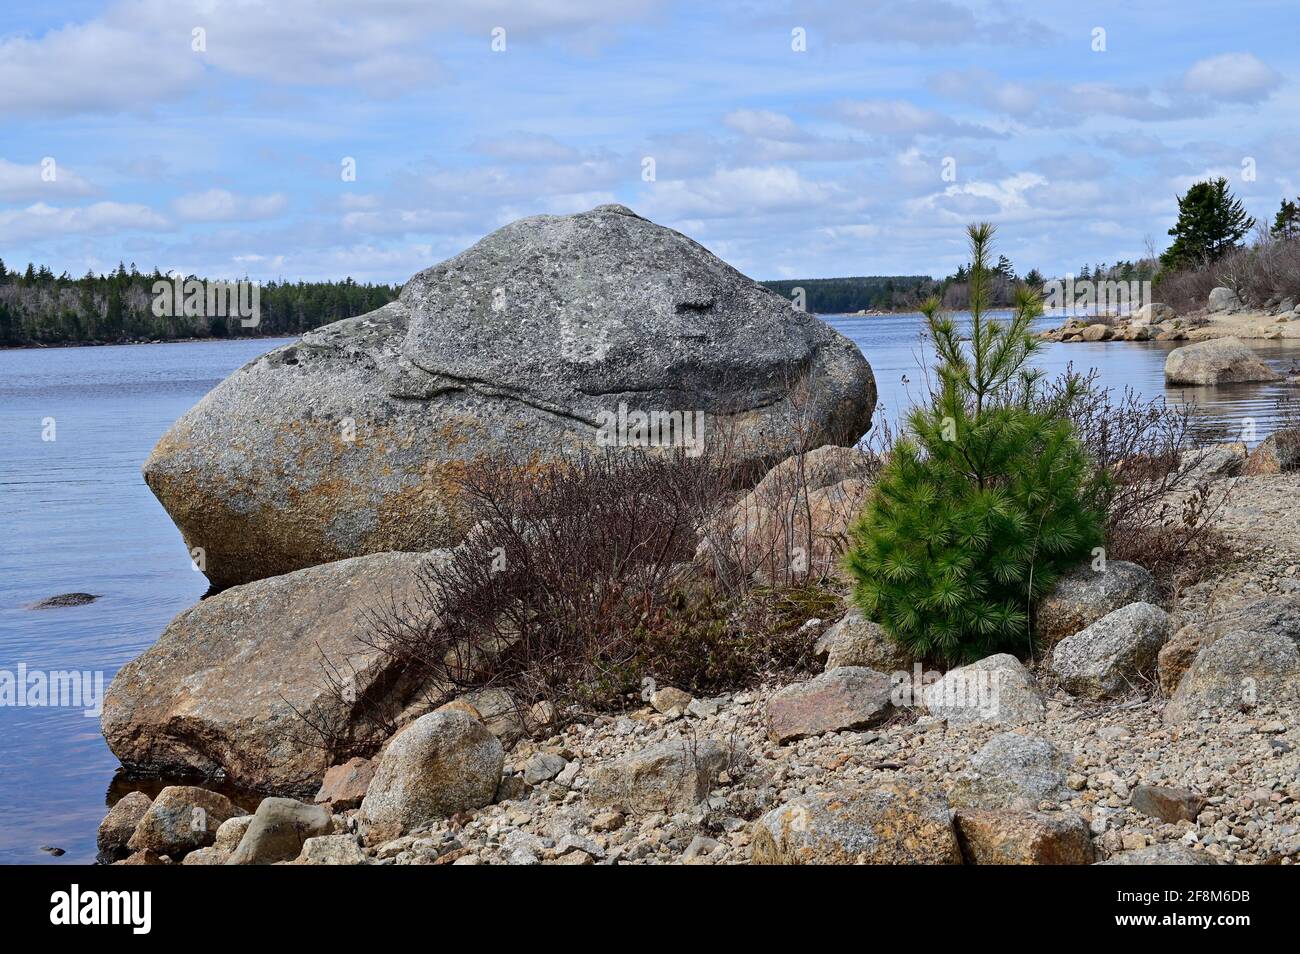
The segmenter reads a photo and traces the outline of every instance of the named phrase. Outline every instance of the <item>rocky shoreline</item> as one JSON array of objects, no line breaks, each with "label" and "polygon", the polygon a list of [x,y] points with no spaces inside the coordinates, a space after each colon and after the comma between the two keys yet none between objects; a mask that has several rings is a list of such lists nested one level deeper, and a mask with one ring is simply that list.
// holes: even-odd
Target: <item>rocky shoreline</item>
[{"label": "rocky shoreline", "polygon": [[[847,603],[841,552],[881,461],[854,444],[868,428],[876,399],[871,369],[852,343],[687,240],[617,205],[575,215],[521,220],[408,282],[398,302],[322,329],[243,367],[176,423],[147,461],[144,474],[218,591],[176,617],[152,647],[118,672],[103,702],[106,743],[132,774],[209,780],[259,794],[253,813],[198,783],[128,793],[113,805],[98,834],[101,861],[122,864],[1041,864],[1294,863],[1300,859],[1300,514],[1300,441],[1281,432],[1251,452],[1237,443],[1194,453],[1196,491],[1229,500],[1216,515],[1232,554],[1197,584],[1169,594],[1144,567],[1098,554],[1063,577],[1035,608],[1036,649],[943,670],[921,664]],[[684,405],[730,425],[740,463],[723,484],[654,485],[663,471],[637,470],[632,485],[584,484],[565,507],[503,511],[519,565],[580,558],[562,545],[593,523],[598,504],[621,523],[646,500],[677,508],[670,563],[633,566],[664,586],[721,586],[721,575],[786,596],[781,630],[722,630],[724,638],[782,637],[792,654],[750,657],[700,697],[657,677],[667,657],[647,655],[639,698],[614,660],[596,654],[594,677],[612,682],[611,695],[554,697],[546,683],[496,680],[491,661],[528,647],[530,621],[500,629],[507,605],[535,612],[534,591],[491,588],[504,554],[486,545],[492,522],[470,523],[464,473],[521,445],[528,468],[551,460],[560,474],[581,469],[564,453],[599,442],[599,417],[611,400],[681,424]],[[1227,341],[1190,345],[1185,374],[1239,375],[1254,359]],[[720,652],[703,638],[717,618],[685,614],[672,654]],[[395,650],[383,619],[411,620],[424,661]],[[608,448],[616,459],[650,460],[669,446],[632,440]],[[680,517],[703,486],[711,496],[698,525]],[[581,607],[567,601],[550,627],[558,632]],[[816,602],[790,596],[813,580]],[[1168,501],[1181,514],[1186,488]]]},{"label": "rocky shoreline", "polygon": [[1130,314],[1109,314],[1067,318],[1060,326],[1039,333],[1043,340],[1065,343],[1123,341],[1203,341],[1230,337],[1253,340],[1285,340],[1300,339],[1300,310],[1292,299],[1276,299],[1263,309],[1254,309],[1242,303],[1230,288],[1215,289],[1205,307],[1182,314],[1162,303],[1151,303],[1136,309]]},{"label": "rocky shoreline", "polygon": [[[473,729],[485,717],[466,701],[420,718],[402,735],[416,747],[475,752],[451,777],[409,753],[352,760],[330,771],[313,804],[268,797],[252,817],[215,801],[205,809],[218,824],[201,842],[169,840],[156,816],[191,810],[221,796],[188,788],[167,789],[153,804],[137,792],[114,808],[100,833],[104,858],[122,863],[475,864],[720,864],[863,861],[886,863],[1296,863],[1300,858],[1300,707],[1293,693],[1269,685],[1251,705],[1161,689],[1171,657],[1151,666],[1130,660],[1143,677],[1096,694],[1063,688],[1061,649],[1026,669],[1009,656],[991,666],[1009,673],[996,716],[944,709],[940,698],[914,708],[890,703],[891,681],[873,682],[869,663],[885,669],[893,651],[852,612],[837,626],[810,619],[807,636],[834,665],[825,675],[702,699],[662,687],[641,708],[572,723],[555,735],[530,739],[496,725],[496,734]],[[1192,656],[1204,656],[1220,620],[1279,629],[1284,650],[1300,635],[1300,518],[1292,504],[1300,490],[1300,474],[1221,478],[1214,487],[1231,492],[1219,523],[1232,542],[1233,556],[1221,572],[1178,596],[1155,650],[1188,640],[1205,642]],[[1140,571],[1111,568],[1124,583],[1069,589],[1051,612],[1069,630],[1083,620],[1118,616],[1109,607],[1149,593]],[[412,785],[439,792],[468,780],[483,786],[432,809],[409,807]],[[1231,656],[1190,677],[1211,686],[1240,680],[1250,663]],[[1123,670],[1122,653],[1103,653],[1107,670]],[[1300,686],[1300,670],[1284,675],[1291,690]]]}]

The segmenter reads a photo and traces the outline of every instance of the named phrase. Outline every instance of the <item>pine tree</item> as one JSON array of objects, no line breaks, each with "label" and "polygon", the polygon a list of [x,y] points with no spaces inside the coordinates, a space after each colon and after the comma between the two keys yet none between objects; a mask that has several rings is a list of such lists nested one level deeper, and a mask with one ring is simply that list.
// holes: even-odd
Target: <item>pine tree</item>
[{"label": "pine tree", "polygon": [[1243,205],[1227,188],[1227,179],[1221,178],[1194,184],[1184,196],[1178,198],[1179,213],[1177,222],[1168,232],[1175,240],[1161,256],[1161,264],[1167,268],[1195,267],[1214,262],[1233,249],[1254,225],[1254,220],[1246,212]]},{"label": "pine tree", "polygon": [[1300,203],[1283,199],[1279,210],[1276,214],[1271,233],[1274,237],[1282,239],[1291,239],[1300,236]]},{"label": "pine tree", "polygon": [[985,223],[968,229],[974,255],[970,275],[970,348],[965,347],[958,326],[932,298],[922,307],[937,353],[937,383],[928,405],[917,407],[908,415],[906,436],[897,443],[853,531],[847,565],[855,579],[854,598],[863,611],[911,654],[952,663],[974,660],[1002,650],[1023,654],[1033,646],[1027,622],[1033,601],[1047,591],[1062,571],[1076,564],[1102,541],[1101,518],[1094,504],[1100,484],[1064,410],[1080,394],[1078,379],[1067,379],[1063,394],[1049,401],[1028,362],[1041,344],[1028,329],[1043,307],[1036,293],[1021,285],[1017,290],[1013,317],[1004,324],[986,316],[994,274],[987,264],[993,228]]}]

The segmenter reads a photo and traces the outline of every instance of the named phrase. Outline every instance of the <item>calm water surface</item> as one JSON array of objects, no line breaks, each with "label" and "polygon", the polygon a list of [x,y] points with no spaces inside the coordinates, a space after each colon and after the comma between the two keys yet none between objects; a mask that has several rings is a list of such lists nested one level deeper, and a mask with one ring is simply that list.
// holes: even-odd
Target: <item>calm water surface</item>
[{"label": "calm water surface", "polygon": [[[0,669],[103,671],[106,684],[119,667],[150,645],[175,614],[196,601],[207,588],[203,577],[192,570],[180,536],[142,480],[139,467],[157,440],[174,420],[231,371],[283,341],[268,340],[0,351]],[[86,717],[80,709],[0,707],[0,863],[73,863],[93,860],[95,831],[105,811],[117,763],[102,741],[97,718]],[[829,321],[860,345],[874,367],[882,401],[892,417],[921,394],[919,316],[830,317]],[[1131,385],[1145,394],[1183,402],[1192,392],[1165,390],[1162,371],[1167,344],[1052,344],[1038,362],[1049,371],[1096,366],[1107,386]],[[1255,417],[1261,437],[1269,432],[1280,387],[1246,385],[1195,391],[1203,420],[1238,431],[1242,417]],[[73,590],[97,594],[101,599],[87,606],[35,611],[25,608],[34,601]],[[1285,368],[1300,352],[1300,345],[1259,347],[1268,361]],[[54,418],[56,440],[41,440],[45,418]],[[65,849],[58,859],[39,851],[43,844]]]}]

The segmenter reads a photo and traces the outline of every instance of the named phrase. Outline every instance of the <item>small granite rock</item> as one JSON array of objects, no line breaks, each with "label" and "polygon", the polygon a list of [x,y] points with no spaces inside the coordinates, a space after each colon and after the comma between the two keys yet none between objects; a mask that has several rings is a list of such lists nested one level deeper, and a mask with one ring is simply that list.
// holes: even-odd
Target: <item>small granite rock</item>
[{"label": "small granite rock", "polygon": [[289,798],[270,797],[262,800],[238,846],[227,863],[233,865],[262,865],[291,860],[299,856],[307,839],[330,834],[332,830],[331,813],[320,805],[308,805]]},{"label": "small granite rock", "polygon": [[1117,696],[1141,686],[1144,679],[1155,673],[1158,653],[1169,637],[1170,621],[1165,611],[1151,603],[1137,602],[1109,613],[1083,630],[1062,640],[1053,649],[1051,667],[1063,686],[1073,694],[1095,699]]},{"label": "small granite rock", "polygon": [[405,832],[425,822],[491,803],[503,774],[504,752],[500,741],[482,723],[461,712],[445,711],[425,714],[394,738],[381,757],[376,772],[360,810],[360,820],[379,837]]},{"label": "small granite rock", "polygon": [[892,712],[891,694],[892,682],[888,675],[863,667],[839,667],[805,682],[793,684],[780,690],[769,699],[767,705],[769,736],[773,741],[782,744],[830,732],[868,728],[886,720]]},{"label": "small granite rock", "polygon": [[1015,657],[1008,654],[999,654],[950,671],[939,681],[924,690],[925,705],[931,715],[946,719],[950,725],[974,723],[1013,725],[1041,722],[1046,718],[1043,700],[1028,671]]},{"label": "small granite rock", "polygon": [[119,799],[113,806],[100,824],[97,834],[98,859],[105,864],[127,857],[130,853],[128,842],[153,801],[142,792],[133,791]]},{"label": "small granite rock", "polygon": [[1130,803],[1133,808],[1145,814],[1171,824],[1180,821],[1195,821],[1206,804],[1205,798],[1196,793],[1185,789],[1141,784],[1132,789]]},{"label": "small granite rock", "polygon": [[1063,638],[1073,635],[1115,610],[1136,602],[1156,603],[1160,597],[1155,581],[1144,568],[1126,561],[1106,560],[1103,569],[1095,570],[1091,562],[1086,562],[1061,578],[1048,596],[1041,601],[1036,611],[1035,630],[1040,646],[1047,650]]},{"label": "small granite rock", "polygon": [[864,667],[885,673],[911,669],[912,660],[887,634],[880,625],[866,618],[860,610],[854,608],[821,635],[814,647],[814,655],[825,662],[824,669],[828,671],[842,667]]},{"label": "small granite rock", "polygon": [[763,815],[754,825],[751,863],[788,865],[883,864],[961,864],[961,853],[948,804],[941,796],[912,789],[888,787],[870,791],[818,792],[800,796]]},{"label": "small granite rock", "polygon": [[1088,826],[1077,814],[997,810],[963,809],[956,813],[956,826],[966,860],[969,864],[993,865],[1089,865],[1094,861],[1094,851]]},{"label": "small granite rock", "polygon": [[972,808],[1037,810],[1041,801],[1066,802],[1072,797],[1066,782],[1069,767],[1067,756],[1047,739],[1006,732],[995,736],[971,757],[967,769],[957,774],[949,797],[952,804],[960,809]]},{"label": "small granite rock", "polygon": [[128,846],[133,852],[146,851],[180,860],[190,850],[213,845],[219,826],[225,821],[242,813],[228,798],[217,793],[193,786],[170,786],[163,789],[150,805],[128,842]]},{"label": "small granite rock", "polygon": [[601,807],[621,806],[636,813],[683,811],[691,808],[705,799],[720,773],[732,767],[744,755],[713,739],[688,740],[678,739],[657,744],[598,766],[592,778],[588,798],[593,805]]}]

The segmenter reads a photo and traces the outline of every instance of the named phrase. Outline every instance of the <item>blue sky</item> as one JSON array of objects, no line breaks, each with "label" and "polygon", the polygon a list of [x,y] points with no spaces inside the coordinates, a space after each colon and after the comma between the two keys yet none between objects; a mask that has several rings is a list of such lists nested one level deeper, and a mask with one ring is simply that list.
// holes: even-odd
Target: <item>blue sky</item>
[{"label": "blue sky", "polygon": [[[127,262],[223,278],[343,278],[399,282],[521,215],[572,212],[613,200],[687,233],[754,278],[949,273],[965,259],[962,224],[980,218],[998,223],[1000,247],[1018,267],[1056,274],[1165,247],[1178,193],[1200,177],[1225,175],[1253,215],[1271,217],[1282,197],[1300,194],[1299,7],[1293,2],[951,3],[946,0],[674,3],[651,0],[465,0],[459,3],[345,0],[124,0],[65,2],[6,0],[0,10],[0,256],[12,267],[33,260],[78,274]],[[356,161],[355,182],[340,176],[347,157]],[[491,49],[496,27],[504,28],[505,50]],[[793,50],[796,29],[806,35],[806,50]]]}]

